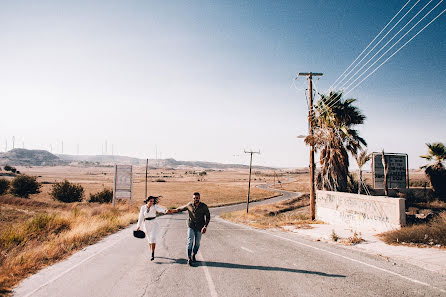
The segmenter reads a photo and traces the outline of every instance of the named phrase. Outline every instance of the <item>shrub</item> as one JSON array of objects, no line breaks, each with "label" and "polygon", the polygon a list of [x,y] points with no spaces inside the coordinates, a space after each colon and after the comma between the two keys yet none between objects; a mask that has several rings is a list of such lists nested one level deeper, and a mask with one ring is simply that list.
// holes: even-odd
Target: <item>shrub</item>
[{"label": "shrub", "polygon": [[77,184],[73,184],[66,180],[65,181],[54,184],[50,193],[51,196],[56,200],[67,203],[77,202],[81,202],[83,200],[84,194],[84,190],[82,186]]},{"label": "shrub", "polygon": [[90,198],[89,202],[106,203],[111,203],[113,199],[113,191],[110,189],[105,189],[101,191],[94,194],[90,194]]},{"label": "shrub", "polygon": [[4,168],[5,171],[16,172],[16,168],[13,167],[8,165],[5,165]]},{"label": "shrub", "polygon": [[12,186],[11,193],[17,196],[25,198],[28,198],[30,194],[35,194],[40,193],[40,189],[41,185],[34,176],[21,175],[14,178],[11,184]]},{"label": "shrub", "polygon": [[6,179],[2,178],[1,180],[0,178],[0,195],[2,195],[6,193],[9,188],[10,184],[10,182]]}]

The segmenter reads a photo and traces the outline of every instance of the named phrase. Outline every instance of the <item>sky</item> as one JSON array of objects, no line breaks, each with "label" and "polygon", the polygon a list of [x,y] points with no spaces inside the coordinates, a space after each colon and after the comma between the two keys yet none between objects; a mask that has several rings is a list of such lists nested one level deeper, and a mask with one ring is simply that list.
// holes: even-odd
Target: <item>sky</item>
[{"label": "sky", "polygon": [[[299,1],[0,1],[0,151],[11,150],[13,136],[15,147],[47,150],[58,153],[67,154],[114,154],[145,158],[169,158],[247,164],[250,158],[243,150],[260,150],[261,154],[254,156],[253,164],[282,167],[308,167],[309,148],[295,136],[308,134],[306,91],[309,82],[302,77],[293,80],[299,72],[320,72],[324,75],[313,82],[317,92],[326,93],[329,88],[407,1]],[[427,152],[425,143],[446,141],[446,75],[446,12],[422,32],[358,87],[346,96],[358,99],[356,104],[367,118],[359,130],[367,142],[369,152],[382,151],[409,154],[409,168],[417,168],[425,163],[419,156]],[[396,46],[390,55],[446,7],[446,2],[441,4]],[[398,26],[388,36],[387,40],[429,1],[421,0]],[[441,0],[433,0],[420,15],[419,19]],[[412,0],[400,16],[417,2]],[[416,18],[407,29],[416,23]]]}]

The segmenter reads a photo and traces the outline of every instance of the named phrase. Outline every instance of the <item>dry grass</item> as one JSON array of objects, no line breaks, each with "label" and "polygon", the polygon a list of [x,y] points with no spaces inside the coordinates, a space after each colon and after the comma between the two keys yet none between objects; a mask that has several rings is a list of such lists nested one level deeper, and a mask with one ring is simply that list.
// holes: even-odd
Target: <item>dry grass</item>
[{"label": "dry grass", "polygon": [[379,235],[383,241],[389,244],[412,245],[423,246],[427,246],[446,247],[446,212],[442,212],[430,222],[425,224],[414,225],[400,228],[400,230],[396,230],[383,233]]},{"label": "dry grass", "polygon": [[71,205],[57,211],[41,207],[27,213],[23,210],[16,212],[17,218],[11,221],[12,213],[1,208],[2,220],[5,212],[9,214],[8,228],[2,228],[0,235],[0,291],[6,292],[22,279],[46,266],[66,257],[85,246],[96,242],[103,237],[124,227],[136,221],[138,211],[136,207],[129,207],[121,203],[114,210],[111,205],[93,205],[85,203]]},{"label": "dry grass", "polygon": [[287,178],[281,178],[281,183],[277,183],[277,179],[274,188],[282,190],[295,192],[304,193],[309,193],[309,174],[307,173],[303,173],[301,174],[293,175],[292,178],[296,181],[290,182],[285,182]]},{"label": "dry grass", "polygon": [[252,207],[247,215],[245,210],[226,213],[221,215],[222,218],[233,222],[249,225],[258,228],[266,229],[267,228],[274,228],[293,225],[299,228],[312,228],[308,225],[320,222],[312,222],[309,211],[309,195],[306,194],[296,198],[284,201],[278,203]]}]

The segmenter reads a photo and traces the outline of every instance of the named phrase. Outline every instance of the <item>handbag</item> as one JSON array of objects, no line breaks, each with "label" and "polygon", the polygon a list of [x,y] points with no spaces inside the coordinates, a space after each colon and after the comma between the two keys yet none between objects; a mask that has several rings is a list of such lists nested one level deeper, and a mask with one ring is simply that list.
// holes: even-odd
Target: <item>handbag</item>
[{"label": "handbag", "polygon": [[145,238],[145,232],[141,230],[134,230],[133,233],[134,237],[139,238]]}]

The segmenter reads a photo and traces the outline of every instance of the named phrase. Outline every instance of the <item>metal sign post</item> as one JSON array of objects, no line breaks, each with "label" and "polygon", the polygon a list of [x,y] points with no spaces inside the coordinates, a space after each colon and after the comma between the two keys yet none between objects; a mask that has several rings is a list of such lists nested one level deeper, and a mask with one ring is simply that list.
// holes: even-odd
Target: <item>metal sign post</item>
[{"label": "metal sign post", "polygon": [[113,207],[115,207],[116,199],[130,199],[130,204],[131,206],[133,195],[133,170],[132,165],[115,165],[115,169],[113,197]]}]

